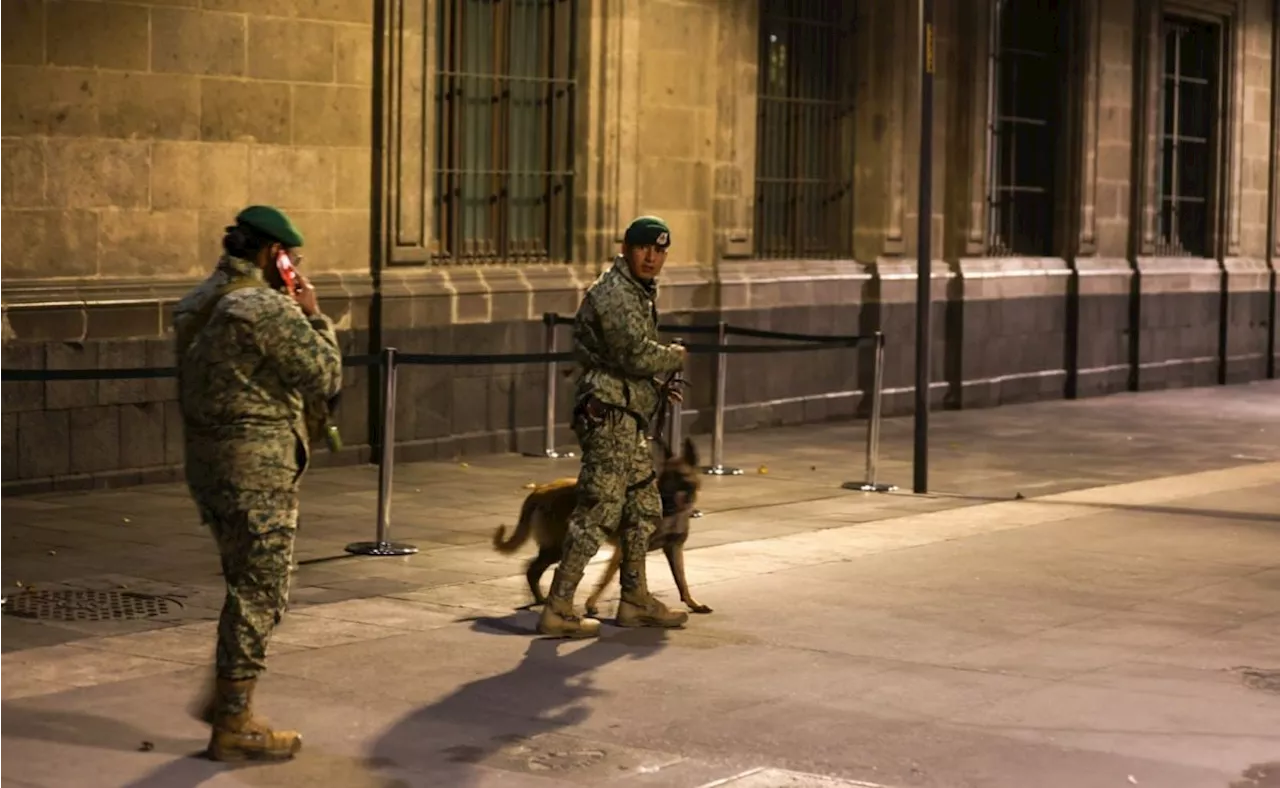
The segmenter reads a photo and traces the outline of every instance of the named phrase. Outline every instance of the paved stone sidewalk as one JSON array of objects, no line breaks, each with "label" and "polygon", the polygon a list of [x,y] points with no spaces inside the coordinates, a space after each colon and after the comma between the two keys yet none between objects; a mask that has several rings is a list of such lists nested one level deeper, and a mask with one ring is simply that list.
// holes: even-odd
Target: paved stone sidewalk
[{"label": "paved stone sidewalk", "polygon": [[[860,786],[1259,788],[1273,784],[1280,737],[1280,462],[1237,463],[1224,469],[940,511],[906,513],[876,522],[840,522],[853,498],[771,506],[776,519],[828,515],[829,527],[720,543],[691,553],[698,592],[716,611],[670,634],[607,628],[599,642],[571,643],[530,638],[534,613],[512,611],[524,598],[520,578],[508,576],[308,606],[285,618],[261,695],[268,716],[303,727],[308,744],[296,762],[236,769],[197,758],[208,732],[183,712],[208,668],[212,624],[199,623],[10,652],[3,657],[3,786],[42,788],[86,785],[131,788],[350,786],[354,788],[598,786],[684,788],[845,788]],[[652,573],[661,594],[672,586],[656,561]]]},{"label": "paved stone sidewalk", "polygon": [[[725,463],[746,469],[743,477],[705,477],[701,517],[691,540],[692,549],[881,520],[1009,498],[1019,493],[1029,497],[1126,481],[1280,459],[1280,381],[1252,385],[1126,395],[1074,402],[1051,402],[978,411],[933,414],[931,496],[911,496],[911,419],[891,419],[884,424],[880,479],[907,489],[887,496],[844,491],[841,482],[862,479],[864,422],[730,434],[726,440]],[[495,527],[514,522],[526,484],[577,473],[577,460],[555,461],[509,455],[472,458],[460,462],[403,464],[396,470],[391,537],[418,545],[422,552],[409,558],[355,558],[344,553],[346,543],[373,538],[377,477],[376,467],[318,469],[306,482],[293,605],[300,610],[312,605],[447,587],[518,574],[526,557],[500,556],[488,547]],[[124,490],[11,497],[3,500],[3,585],[7,596],[25,590],[91,589],[159,595],[180,602],[161,615],[145,619],[81,622],[24,620],[5,614],[1,642],[5,651],[215,620],[222,601],[222,585],[212,545],[181,485],[156,485]],[[701,562],[690,564],[692,584],[704,578]],[[709,440],[695,437],[706,461]]]}]

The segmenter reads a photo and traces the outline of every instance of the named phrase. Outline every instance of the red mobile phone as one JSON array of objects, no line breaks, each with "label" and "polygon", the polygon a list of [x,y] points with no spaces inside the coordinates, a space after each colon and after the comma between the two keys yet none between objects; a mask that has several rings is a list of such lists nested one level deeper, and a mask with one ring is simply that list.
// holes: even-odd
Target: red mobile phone
[{"label": "red mobile phone", "polygon": [[276,266],[283,282],[290,293],[297,293],[300,289],[299,282],[297,281],[296,270],[289,255],[284,250],[280,250],[276,258]]}]

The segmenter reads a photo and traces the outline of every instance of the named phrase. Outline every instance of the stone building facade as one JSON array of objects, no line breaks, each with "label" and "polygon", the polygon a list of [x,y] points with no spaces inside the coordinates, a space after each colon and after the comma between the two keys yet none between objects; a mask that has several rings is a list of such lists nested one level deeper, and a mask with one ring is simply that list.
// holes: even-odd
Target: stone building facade
[{"label": "stone building facade", "polygon": [[[8,0],[3,3],[3,351],[5,368],[170,366],[169,306],[216,261],[222,229],[243,205],[262,201],[286,208],[306,233],[305,264],[352,355],[390,345],[409,352],[492,353],[541,351],[544,311],[571,313],[635,214],[658,213],[671,223],[675,243],[660,297],[667,321],[845,335],[883,330],[889,340],[884,390],[890,413],[911,407],[919,113],[916,3],[875,0]],[[1280,263],[1280,68],[1277,0],[957,0],[936,3],[933,213],[933,400],[951,408],[1274,377],[1277,357],[1276,270]],[[3,384],[3,478],[6,491],[127,484],[175,478],[182,449],[171,380],[13,383]],[[405,459],[541,447],[542,366],[406,367],[400,376],[396,438]],[[728,428],[849,417],[863,410],[871,377],[868,350],[730,357]],[[349,448],[324,463],[368,460],[378,409],[369,371],[351,368],[339,420]],[[711,425],[712,364],[704,356],[694,362],[686,429],[699,433]],[[559,421],[568,418],[567,386],[560,386]]]}]

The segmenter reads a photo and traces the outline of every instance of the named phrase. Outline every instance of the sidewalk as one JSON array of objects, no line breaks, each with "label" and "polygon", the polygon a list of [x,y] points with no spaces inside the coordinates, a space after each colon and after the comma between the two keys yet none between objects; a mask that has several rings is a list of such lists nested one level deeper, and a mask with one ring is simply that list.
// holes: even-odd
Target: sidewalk
[{"label": "sidewalk", "polygon": [[[692,589],[716,611],[666,635],[607,628],[600,642],[569,643],[532,639],[519,558],[498,556],[487,546],[494,527],[513,520],[526,483],[574,472],[572,463],[514,457],[404,466],[397,473],[392,536],[423,548],[411,558],[341,558],[344,543],[372,537],[376,471],[345,469],[319,471],[309,480],[294,607],[277,635],[261,701],[269,717],[304,729],[307,747],[286,765],[229,768],[196,758],[207,733],[183,711],[208,668],[221,592],[211,546],[197,528],[184,491],[177,486],[4,500],[4,587],[120,589],[168,594],[184,603],[157,619],[66,622],[3,617],[3,786],[124,786],[140,788],[352,786],[356,788],[591,785],[754,788],[866,786],[1262,788],[1279,770],[1280,708],[1280,385],[1263,384],[935,415],[933,496],[852,494],[838,484],[860,476],[860,424],[729,435],[725,460],[749,470],[742,478],[708,478],[688,562]],[[910,420],[886,423],[882,479],[910,487]],[[649,573],[659,594],[674,596],[666,565],[656,558]]]},{"label": "sidewalk", "polygon": [[1280,567],[1276,560],[1280,462],[1213,472],[709,547],[692,553],[698,592],[716,611],[668,634],[607,629],[599,642],[567,643],[530,638],[534,612],[510,612],[523,598],[517,577],[310,606],[285,619],[261,695],[267,715],[302,726],[308,741],[299,759],[286,765],[230,768],[197,758],[207,733],[182,712],[206,671],[213,625],[197,624],[4,655],[4,786],[126,786],[130,788],[496,786],[615,786],[809,788],[861,785],[1072,788],[1129,785],[1192,788],[1275,785],[1244,779],[1276,759],[1280,744]]},{"label": "sidewalk", "polygon": [[[727,435],[724,462],[745,469],[740,477],[704,477],[700,507],[706,515],[695,523],[691,549],[972,505],[989,500],[1025,497],[1280,459],[1280,381],[1242,386],[1114,396],[1110,398],[931,414],[931,495],[911,495],[912,419],[887,419],[883,427],[879,480],[903,488],[893,495],[842,491],[840,484],[863,477],[865,422],[819,425]],[[419,546],[421,553],[407,558],[350,557],[344,545],[374,538],[378,470],[374,466],[318,469],[305,481],[292,605],[297,607],[518,575],[527,556],[500,556],[488,546],[496,527],[514,522],[528,484],[576,474],[577,460],[548,460],[502,454],[446,463],[400,464],[395,471],[390,538]],[[224,596],[215,551],[182,484],[94,492],[47,494],[3,499],[3,585],[6,597],[25,588],[47,591],[75,588],[159,595],[181,603],[157,618],[84,622],[30,621],[2,615],[4,651],[216,619]],[[704,463],[709,461],[709,439],[695,437]]]}]

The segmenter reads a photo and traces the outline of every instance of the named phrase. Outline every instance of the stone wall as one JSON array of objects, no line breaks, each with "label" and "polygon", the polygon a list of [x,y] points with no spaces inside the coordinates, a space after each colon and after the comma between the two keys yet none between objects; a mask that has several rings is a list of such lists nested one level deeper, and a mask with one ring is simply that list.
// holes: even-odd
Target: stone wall
[{"label": "stone wall", "polygon": [[[247,202],[272,202],[289,210],[308,237],[306,263],[351,355],[390,345],[406,352],[494,353],[542,350],[544,311],[571,313],[635,214],[658,213],[670,220],[676,244],[660,290],[664,322],[709,325],[717,321],[803,333],[886,333],[885,413],[909,413],[914,385],[917,88],[915,4],[858,0],[854,60],[852,247],[842,260],[752,260],[757,133],[758,7],[756,0],[580,0],[574,258],[540,266],[432,264],[433,179],[419,165],[432,160],[435,2],[378,17],[397,27],[381,40],[373,29],[376,2],[295,0],[266,6],[241,0],[118,2],[114,0],[7,0],[3,5],[4,367],[11,368],[171,365],[168,307],[214,263],[222,227]],[[1162,259],[1151,249],[1150,47],[1153,0],[1082,0],[1073,6],[1060,238],[1053,257],[994,257],[985,240],[989,1],[969,0],[938,7],[934,142],[931,400],[940,407],[981,407],[1026,400],[1274,376],[1277,236],[1274,13],[1272,0],[1205,0],[1199,5],[1234,19],[1222,254],[1206,259]],[[4,490],[125,484],[177,477],[181,434],[170,381],[4,383]],[[399,378],[396,439],[404,460],[542,448],[544,367],[406,367]],[[729,357],[728,429],[863,415],[872,378],[869,349]],[[318,463],[366,462],[379,408],[370,371],[349,368],[339,420],[348,448],[339,457],[317,452]],[[711,430],[713,359],[699,357],[689,371],[686,430]],[[568,443],[569,386],[559,377],[557,442]]]},{"label": "stone wall", "polygon": [[[220,252],[221,231],[247,203],[273,203],[289,210],[307,235],[305,267],[321,287],[325,307],[339,318],[348,346],[361,352],[360,335],[367,328],[371,165],[372,6],[360,0],[261,4],[240,0],[171,2],[13,0],[3,4],[3,241],[5,366],[45,368],[173,365],[168,328],[168,306],[208,271]],[[58,478],[70,486],[169,478],[182,455],[172,381],[4,384],[4,481]],[[345,426],[357,446],[366,437],[364,414],[349,406]]]},{"label": "stone wall", "polygon": [[368,271],[372,36],[372,5],[356,0],[270,4],[274,15],[263,14],[264,4],[242,0],[145,3],[110,0],[15,0],[3,4],[4,263],[6,285],[22,279],[92,279],[185,278],[201,275],[217,255],[221,229],[243,205],[264,201],[290,210],[309,231],[308,269],[318,271]]}]

